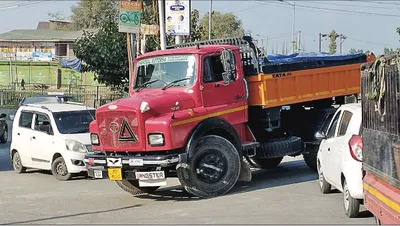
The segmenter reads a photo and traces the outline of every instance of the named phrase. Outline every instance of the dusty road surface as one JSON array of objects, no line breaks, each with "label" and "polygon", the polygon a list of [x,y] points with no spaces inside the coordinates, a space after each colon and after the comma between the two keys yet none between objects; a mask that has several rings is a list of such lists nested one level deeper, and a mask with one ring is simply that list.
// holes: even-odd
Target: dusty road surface
[{"label": "dusty road surface", "polygon": [[0,145],[0,220],[0,224],[53,224],[60,223],[109,224],[134,223],[144,224],[148,223],[199,224],[207,223],[214,224],[234,223],[239,224],[374,224],[374,220],[368,212],[363,212],[361,218],[353,219],[346,218],[342,206],[342,194],[335,192],[323,196],[319,191],[316,173],[312,172],[304,163],[301,158],[288,158],[278,169],[269,171],[258,171],[253,174],[253,182],[249,184],[243,183],[238,185],[228,195],[208,200],[202,200],[192,197],[184,192],[176,179],[170,179],[168,187],[163,187],[153,195],[148,196],[144,195],[135,197],[123,191],[113,182],[106,180],[93,180],[82,178],[66,182],[57,181],[49,172],[34,171],[19,175],[11,171],[11,165],[9,159],[9,143]]}]

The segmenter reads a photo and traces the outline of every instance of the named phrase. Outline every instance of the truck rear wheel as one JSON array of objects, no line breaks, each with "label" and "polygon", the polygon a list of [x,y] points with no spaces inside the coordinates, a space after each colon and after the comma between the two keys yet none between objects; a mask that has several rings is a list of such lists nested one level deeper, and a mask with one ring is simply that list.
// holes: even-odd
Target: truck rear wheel
[{"label": "truck rear wheel", "polygon": [[130,180],[124,179],[121,181],[116,181],[117,185],[125,191],[133,195],[148,193],[150,194],[157,190],[160,187],[139,187],[139,182],[136,180]]},{"label": "truck rear wheel", "polygon": [[195,148],[189,154],[188,163],[183,166],[177,168],[177,176],[187,192],[201,198],[210,198],[222,195],[230,191],[237,181],[239,177],[241,168],[241,160],[238,152],[233,144],[223,137],[212,135],[210,135],[200,138]]}]

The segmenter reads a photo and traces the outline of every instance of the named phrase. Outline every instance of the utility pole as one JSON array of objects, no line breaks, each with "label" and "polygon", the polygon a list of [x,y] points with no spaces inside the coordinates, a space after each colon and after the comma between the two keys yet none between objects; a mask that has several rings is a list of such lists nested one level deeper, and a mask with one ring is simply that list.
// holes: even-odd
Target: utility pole
[{"label": "utility pole", "polygon": [[293,31],[292,30],[293,34],[292,41],[293,48],[292,46],[293,50],[292,52],[295,53],[295,43],[296,45],[295,40],[295,18],[296,14],[295,11],[296,13],[295,8],[295,2],[293,2],[293,29],[292,27]]},{"label": "utility pole", "polygon": [[159,12],[159,16],[160,34],[160,44],[161,50],[165,50],[166,48],[166,38],[165,21],[165,4],[164,0],[158,0]]},{"label": "utility pole", "polygon": [[298,31],[298,42],[297,40],[298,46],[298,52],[302,51],[301,50],[301,31]]},{"label": "utility pole", "polygon": [[339,37],[340,50],[340,54],[342,54],[343,50],[343,43],[344,41],[347,37],[342,34],[340,34]]},{"label": "utility pole", "polygon": [[327,34],[325,34],[319,33],[319,43],[318,48],[319,52],[322,52],[322,47],[321,49],[322,43],[322,37],[325,37],[329,35]]},{"label": "utility pole", "polygon": [[212,0],[210,0],[209,13],[209,26],[208,30],[209,34],[209,40],[213,39],[212,38],[212,13],[213,15],[212,10]]}]

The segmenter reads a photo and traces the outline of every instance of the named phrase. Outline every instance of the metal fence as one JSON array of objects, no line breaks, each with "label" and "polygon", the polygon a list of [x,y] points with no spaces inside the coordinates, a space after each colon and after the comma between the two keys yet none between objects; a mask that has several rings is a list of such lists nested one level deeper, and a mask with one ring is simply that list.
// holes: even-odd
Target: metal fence
[{"label": "metal fence", "polygon": [[103,86],[73,85],[62,85],[58,90],[56,84],[49,84],[29,83],[21,87],[21,85],[15,84],[12,86],[0,85],[0,106],[17,106],[23,98],[37,96],[41,95],[45,95],[52,92],[61,93],[65,95],[73,96],[89,106],[98,107],[109,102],[122,98],[127,96],[128,94],[121,89],[113,90],[108,87]]}]

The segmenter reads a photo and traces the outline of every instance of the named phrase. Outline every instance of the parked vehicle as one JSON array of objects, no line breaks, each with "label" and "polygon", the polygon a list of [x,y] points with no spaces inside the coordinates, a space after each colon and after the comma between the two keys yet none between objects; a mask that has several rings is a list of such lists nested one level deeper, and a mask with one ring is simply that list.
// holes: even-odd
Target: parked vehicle
[{"label": "parked vehicle", "polygon": [[363,181],[364,195],[364,205],[375,217],[377,224],[383,224],[400,225],[400,111],[399,95],[400,89],[400,68],[398,68],[399,57],[382,56],[362,72],[362,112],[363,116],[362,131],[362,148],[364,177]]},{"label": "parked vehicle", "polygon": [[76,174],[87,171],[83,160],[86,153],[91,150],[89,128],[90,121],[94,120],[95,110],[82,105],[70,104],[46,104],[34,105],[28,104],[21,107],[17,110],[13,124],[13,138],[11,142],[10,155],[14,170],[18,173],[23,173],[28,168],[51,170],[52,174],[59,180],[68,180]]},{"label": "parked vehicle", "polygon": [[7,115],[3,113],[1,113],[0,116],[0,143],[6,143],[8,140],[8,128],[7,119]]},{"label": "parked vehicle", "polygon": [[[352,54],[344,56],[320,56],[316,54],[312,57],[293,56],[262,58],[250,37],[213,40],[183,44],[164,50],[147,53],[140,56],[134,62],[135,69],[130,81],[130,97],[117,100],[96,109],[96,120],[90,124],[91,141],[95,152],[86,155],[85,160],[88,164],[88,175],[97,178],[107,178],[114,181],[123,189],[132,194],[153,192],[161,186],[166,185],[166,178],[174,170],[184,188],[191,194],[204,198],[215,197],[226,193],[239,181],[251,181],[250,167],[267,168],[277,167],[285,156],[309,155],[308,161],[316,165],[317,148],[304,148],[304,143],[315,140],[314,134],[335,104],[343,104],[346,96],[351,96],[360,92],[360,64],[374,58],[371,54]],[[288,106],[290,110],[282,110],[282,106]]]},{"label": "parked vehicle", "polygon": [[20,101],[19,106],[21,106],[29,104],[45,104],[58,103],[71,102],[75,102],[80,103],[80,101],[76,98],[72,96],[66,95],[63,93],[57,93],[49,92],[48,94],[44,95],[37,96],[24,98]]},{"label": "parked vehicle", "polygon": [[360,205],[363,201],[362,174],[362,149],[359,145],[361,141],[360,131],[362,118],[360,103],[342,105],[338,108],[327,129],[316,133],[316,139],[322,139],[317,157],[317,162],[319,177],[319,183],[320,189],[323,194],[329,193],[332,187],[337,189],[343,193],[344,207],[345,213],[349,218],[358,217]]}]

